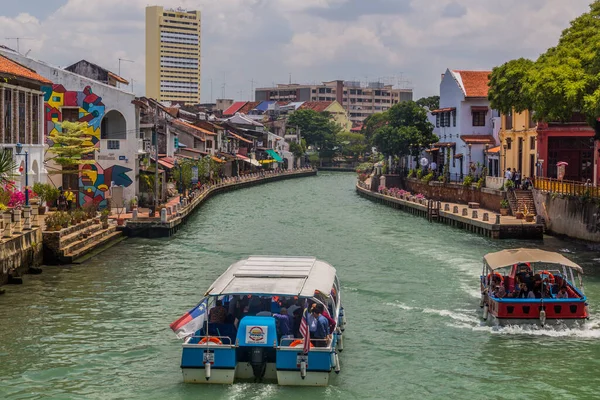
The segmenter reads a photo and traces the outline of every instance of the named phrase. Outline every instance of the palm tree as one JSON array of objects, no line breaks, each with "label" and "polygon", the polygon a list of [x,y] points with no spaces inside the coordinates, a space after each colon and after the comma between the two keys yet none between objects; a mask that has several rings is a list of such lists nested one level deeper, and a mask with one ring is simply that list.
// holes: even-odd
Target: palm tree
[{"label": "palm tree", "polygon": [[0,184],[5,184],[10,181],[11,181],[14,176],[17,165],[13,158],[12,151],[5,148],[0,151]]}]

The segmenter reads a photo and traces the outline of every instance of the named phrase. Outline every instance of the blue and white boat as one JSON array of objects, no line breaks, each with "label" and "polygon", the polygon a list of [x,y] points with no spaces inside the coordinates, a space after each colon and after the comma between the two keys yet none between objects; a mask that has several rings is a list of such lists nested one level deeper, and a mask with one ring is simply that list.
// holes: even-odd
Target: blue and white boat
[{"label": "blue and white boat", "polygon": [[[253,256],[234,263],[211,285],[198,305],[172,324],[171,328],[184,340],[181,363],[184,383],[231,384],[239,381],[276,382],[280,385],[305,386],[327,386],[331,375],[340,372],[339,352],[343,350],[342,333],[346,327],[341,302],[340,284],[335,269],[329,264],[313,257]],[[300,332],[308,332],[311,321],[306,310],[316,305],[317,309],[324,309],[323,315],[328,317],[329,335],[323,339],[310,338],[310,346],[304,346],[305,342],[297,328],[298,324],[306,323]],[[293,309],[296,319],[285,319],[286,311],[281,308]],[[295,336],[283,335],[294,331]]]}]

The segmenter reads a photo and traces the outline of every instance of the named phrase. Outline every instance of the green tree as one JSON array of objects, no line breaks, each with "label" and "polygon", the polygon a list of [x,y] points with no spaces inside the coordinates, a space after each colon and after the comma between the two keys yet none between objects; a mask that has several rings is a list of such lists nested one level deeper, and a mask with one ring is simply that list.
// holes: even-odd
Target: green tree
[{"label": "green tree", "polygon": [[2,149],[0,152],[0,184],[4,185],[5,184],[12,180],[13,176],[14,176],[17,165],[14,159],[11,151],[7,149]]},{"label": "green tree", "polygon": [[[517,65],[526,66],[526,62],[519,64],[517,59],[508,67],[496,74],[498,78],[490,82],[494,104],[505,109],[512,105],[519,109],[526,106],[534,111],[535,120],[568,122],[576,111],[584,114],[588,122],[596,131],[597,137],[600,136],[600,124],[598,120],[600,113],[600,58],[598,54],[598,45],[600,41],[600,0],[596,0],[590,6],[590,11],[573,20],[569,28],[563,31],[557,46],[549,49],[539,57],[525,74]],[[510,89],[522,85],[522,90]]]},{"label": "green tree", "polygon": [[510,113],[513,108],[519,113],[532,108],[532,101],[528,81],[528,77],[531,72],[534,62],[527,59],[521,58],[516,60],[512,60],[498,67],[493,68],[490,78],[488,97],[492,108],[498,110],[504,114]]},{"label": "green tree", "polygon": [[344,132],[337,134],[337,139],[338,145],[341,149],[342,156],[352,156],[355,160],[366,151],[368,147],[367,142],[365,136],[359,133]]},{"label": "green tree", "polygon": [[436,95],[436,96],[423,97],[416,101],[417,105],[428,108],[430,110],[435,110],[439,108],[439,105],[440,97]]},{"label": "green tree", "polygon": [[427,114],[427,110],[421,107],[414,102],[404,102],[395,105],[386,112],[387,114],[388,123],[381,128],[377,129],[373,138],[373,142],[380,152],[387,156],[403,156],[407,155],[418,156],[423,149],[438,141],[438,137],[433,132],[434,126],[428,121]]},{"label": "green tree", "polygon": [[60,174],[78,174],[80,165],[95,164],[93,154],[97,149],[93,144],[92,140],[93,136],[90,132],[86,123],[64,121],[62,124],[62,132],[54,131],[49,135],[49,140],[52,144],[48,151],[54,155],[52,160],[62,167],[60,170],[52,171],[49,173]]},{"label": "green tree", "polygon": [[309,109],[307,110],[298,110],[291,115],[288,120],[288,126],[300,128],[302,137],[304,138],[309,146],[313,146],[317,148],[320,155],[328,157],[332,156],[336,135],[341,131],[341,127],[332,119],[329,113],[320,113]]},{"label": "green tree", "polygon": [[388,123],[388,112],[382,112],[369,115],[363,122],[361,132],[369,143],[371,143],[374,135],[378,129],[384,126]]}]

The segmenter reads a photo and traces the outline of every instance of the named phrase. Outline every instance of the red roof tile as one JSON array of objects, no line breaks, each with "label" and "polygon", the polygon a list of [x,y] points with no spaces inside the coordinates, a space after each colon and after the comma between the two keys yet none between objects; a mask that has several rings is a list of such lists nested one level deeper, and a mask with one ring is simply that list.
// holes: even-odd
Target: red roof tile
[{"label": "red roof tile", "polygon": [[491,71],[474,71],[454,70],[453,72],[459,76],[462,82],[462,88],[465,93],[466,97],[488,97],[488,88],[489,76],[491,73]]},{"label": "red roof tile", "polygon": [[263,103],[260,101],[256,101],[252,102],[247,102],[244,106],[240,108],[237,112],[244,114],[248,114],[251,110],[255,109],[260,103]]},{"label": "red roof tile", "polygon": [[238,112],[247,102],[236,102],[222,113],[224,114],[222,115],[227,116],[233,115]]},{"label": "red roof tile", "polygon": [[311,109],[317,112],[323,112],[334,102],[332,101],[325,101],[315,102],[309,101],[311,102],[305,102],[298,108],[301,110]]},{"label": "red roof tile", "polygon": [[495,140],[493,136],[491,135],[461,135],[460,137],[462,141],[468,144],[485,144],[496,145]]},{"label": "red roof tile", "polygon": [[38,74],[33,70],[13,61],[6,57],[0,55],[0,74],[23,78],[36,81],[45,84],[52,84],[52,82]]}]

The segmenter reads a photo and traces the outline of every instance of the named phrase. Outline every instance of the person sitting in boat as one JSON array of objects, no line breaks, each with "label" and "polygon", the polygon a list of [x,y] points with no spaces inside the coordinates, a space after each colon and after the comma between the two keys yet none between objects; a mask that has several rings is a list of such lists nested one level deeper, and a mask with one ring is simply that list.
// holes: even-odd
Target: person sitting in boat
[{"label": "person sitting in boat", "polygon": [[527,298],[529,292],[526,284],[524,283],[520,283],[514,291],[508,295],[508,297],[513,298]]},{"label": "person sitting in boat", "polygon": [[506,290],[503,284],[501,284],[501,283],[497,285],[493,293],[494,293],[495,297],[500,298],[504,298],[506,295]]},{"label": "person sitting in boat", "polygon": [[303,309],[300,307],[293,311],[293,332],[294,338],[302,338],[302,337],[299,331],[303,315]]},{"label": "person sitting in boat", "polygon": [[566,286],[562,286],[559,290],[560,291],[556,294],[556,298],[559,299],[565,299],[569,298],[569,297]]},{"label": "person sitting in boat", "polygon": [[216,306],[212,308],[209,312],[209,322],[212,323],[221,323],[221,324],[225,323],[228,314],[228,310],[223,306],[222,301],[223,300],[217,300],[216,302]]}]

